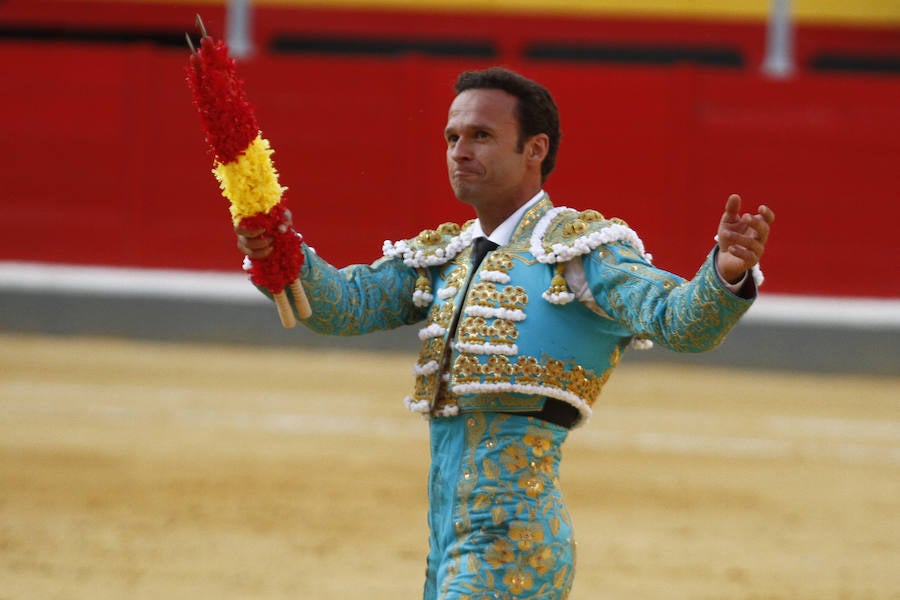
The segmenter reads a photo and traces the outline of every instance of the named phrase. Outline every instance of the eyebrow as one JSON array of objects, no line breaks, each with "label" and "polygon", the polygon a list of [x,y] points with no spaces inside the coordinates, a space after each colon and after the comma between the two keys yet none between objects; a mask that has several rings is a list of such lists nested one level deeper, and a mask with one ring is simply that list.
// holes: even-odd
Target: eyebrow
[{"label": "eyebrow", "polygon": [[446,127],[444,131],[445,135],[452,131],[467,130],[471,131],[474,130],[482,130],[490,132],[494,132],[496,130],[492,127],[487,125],[481,124],[476,123],[459,127]]}]

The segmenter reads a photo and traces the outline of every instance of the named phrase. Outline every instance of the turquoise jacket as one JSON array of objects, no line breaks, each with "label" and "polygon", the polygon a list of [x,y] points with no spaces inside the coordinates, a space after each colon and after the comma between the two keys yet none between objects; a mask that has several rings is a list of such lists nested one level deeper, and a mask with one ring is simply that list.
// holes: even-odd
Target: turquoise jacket
[{"label": "turquoise jacket", "polygon": [[[312,316],[302,322],[313,331],[334,335],[353,335],[424,322],[419,332],[421,348],[414,370],[416,387],[405,403],[411,410],[435,417],[482,411],[522,412],[539,410],[548,396],[567,402],[579,409],[583,423],[590,415],[593,404],[627,346],[652,342],[679,352],[700,352],[716,347],[753,302],[729,291],[715,272],[715,249],[690,281],[654,267],[636,234],[620,219],[606,219],[595,211],[580,211],[554,206],[546,196],[523,215],[508,244],[488,254],[474,274],[469,265],[472,241],[468,225],[445,224],[398,243],[385,242],[384,257],[370,265],[354,265],[336,270],[304,245],[306,258],[301,277],[312,308]],[[458,320],[452,342],[449,338],[454,320]]]}]

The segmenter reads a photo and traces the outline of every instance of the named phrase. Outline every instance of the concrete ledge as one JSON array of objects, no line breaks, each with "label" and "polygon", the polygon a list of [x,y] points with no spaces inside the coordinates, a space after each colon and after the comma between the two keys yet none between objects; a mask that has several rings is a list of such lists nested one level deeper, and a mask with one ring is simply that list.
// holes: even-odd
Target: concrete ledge
[{"label": "concrete ledge", "polygon": [[[321,336],[300,326],[285,331],[272,304],[248,283],[244,274],[51,265],[0,261],[0,331],[62,335],[106,335],[156,340],[408,351],[415,355],[419,346],[416,326],[355,337]],[[900,300],[821,298],[764,294],[720,347],[708,353],[687,355],[657,348],[647,351],[630,351],[625,360],[704,364],[749,368],[871,374],[900,375]]]},{"label": "concrete ledge", "polygon": [[[224,302],[202,298],[195,300],[168,297],[160,298],[63,293],[10,292],[0,290],[0,331],[61,335],[105,335],[166,341],[177,341],[409,351],[412,356],[418,350],[417,326],[355,337],[335,337],[318,335],[299,325],[290,331],[281,327],[275,308],[263,298],[247,303]],[[900,337],[895,329],[794,324],[747,319],[741,322],[719,348],[708,353],[683,355],[657,347],[648,351],[630,351],[624,360],[686,363],[766,369],[900,375]]]}]

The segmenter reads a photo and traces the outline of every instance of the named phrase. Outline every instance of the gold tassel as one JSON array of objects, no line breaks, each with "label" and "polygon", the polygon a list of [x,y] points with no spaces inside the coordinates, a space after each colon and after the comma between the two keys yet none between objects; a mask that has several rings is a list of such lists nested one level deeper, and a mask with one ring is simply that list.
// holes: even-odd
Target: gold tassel
[{"label": "gold tassel", "polygon": [[548,293],[553,294],[561,294],[569,292],[566,280],[563,274],[566,266],[562,263],[557,263],[555,268],[556,272],[552,279],[550,289],[549,287]]},{"label": "gold tassel", "polygon": [[415,291],[413,295],[413,301],[416,306],[425,307],[431,304],[434,298],[432,293],[430,280],[425,269],[423,268],[418,268],[417,271],[419,275],[416,282]]},{"label": "gold tassel", "polygon": [[422,268],[417,269],[419,274],[418,278],[416,282],[416,290],[426,294],[431,294],[431,283],[426,271]]},{"label": "gold tassel", "polygon": [[575,299],[575,295],[569,291],[564,275],[565,267],[565,263],[557,263],[555,267],[555,273],[551,281],[551,284],[548,290],[542,294],[543,298],[552,303],[560,305],[567,304]]}]

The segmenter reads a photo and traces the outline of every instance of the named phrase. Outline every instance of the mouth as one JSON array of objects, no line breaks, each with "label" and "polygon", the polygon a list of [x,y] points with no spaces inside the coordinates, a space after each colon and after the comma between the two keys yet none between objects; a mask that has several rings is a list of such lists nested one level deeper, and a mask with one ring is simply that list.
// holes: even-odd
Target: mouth
[{"label": "mouth", "polygon": [[476,170],[472,169],[465,169],[457,168],[452,171],[453,177],[458,178],[475,178],[480,176],[480,172]]}]

